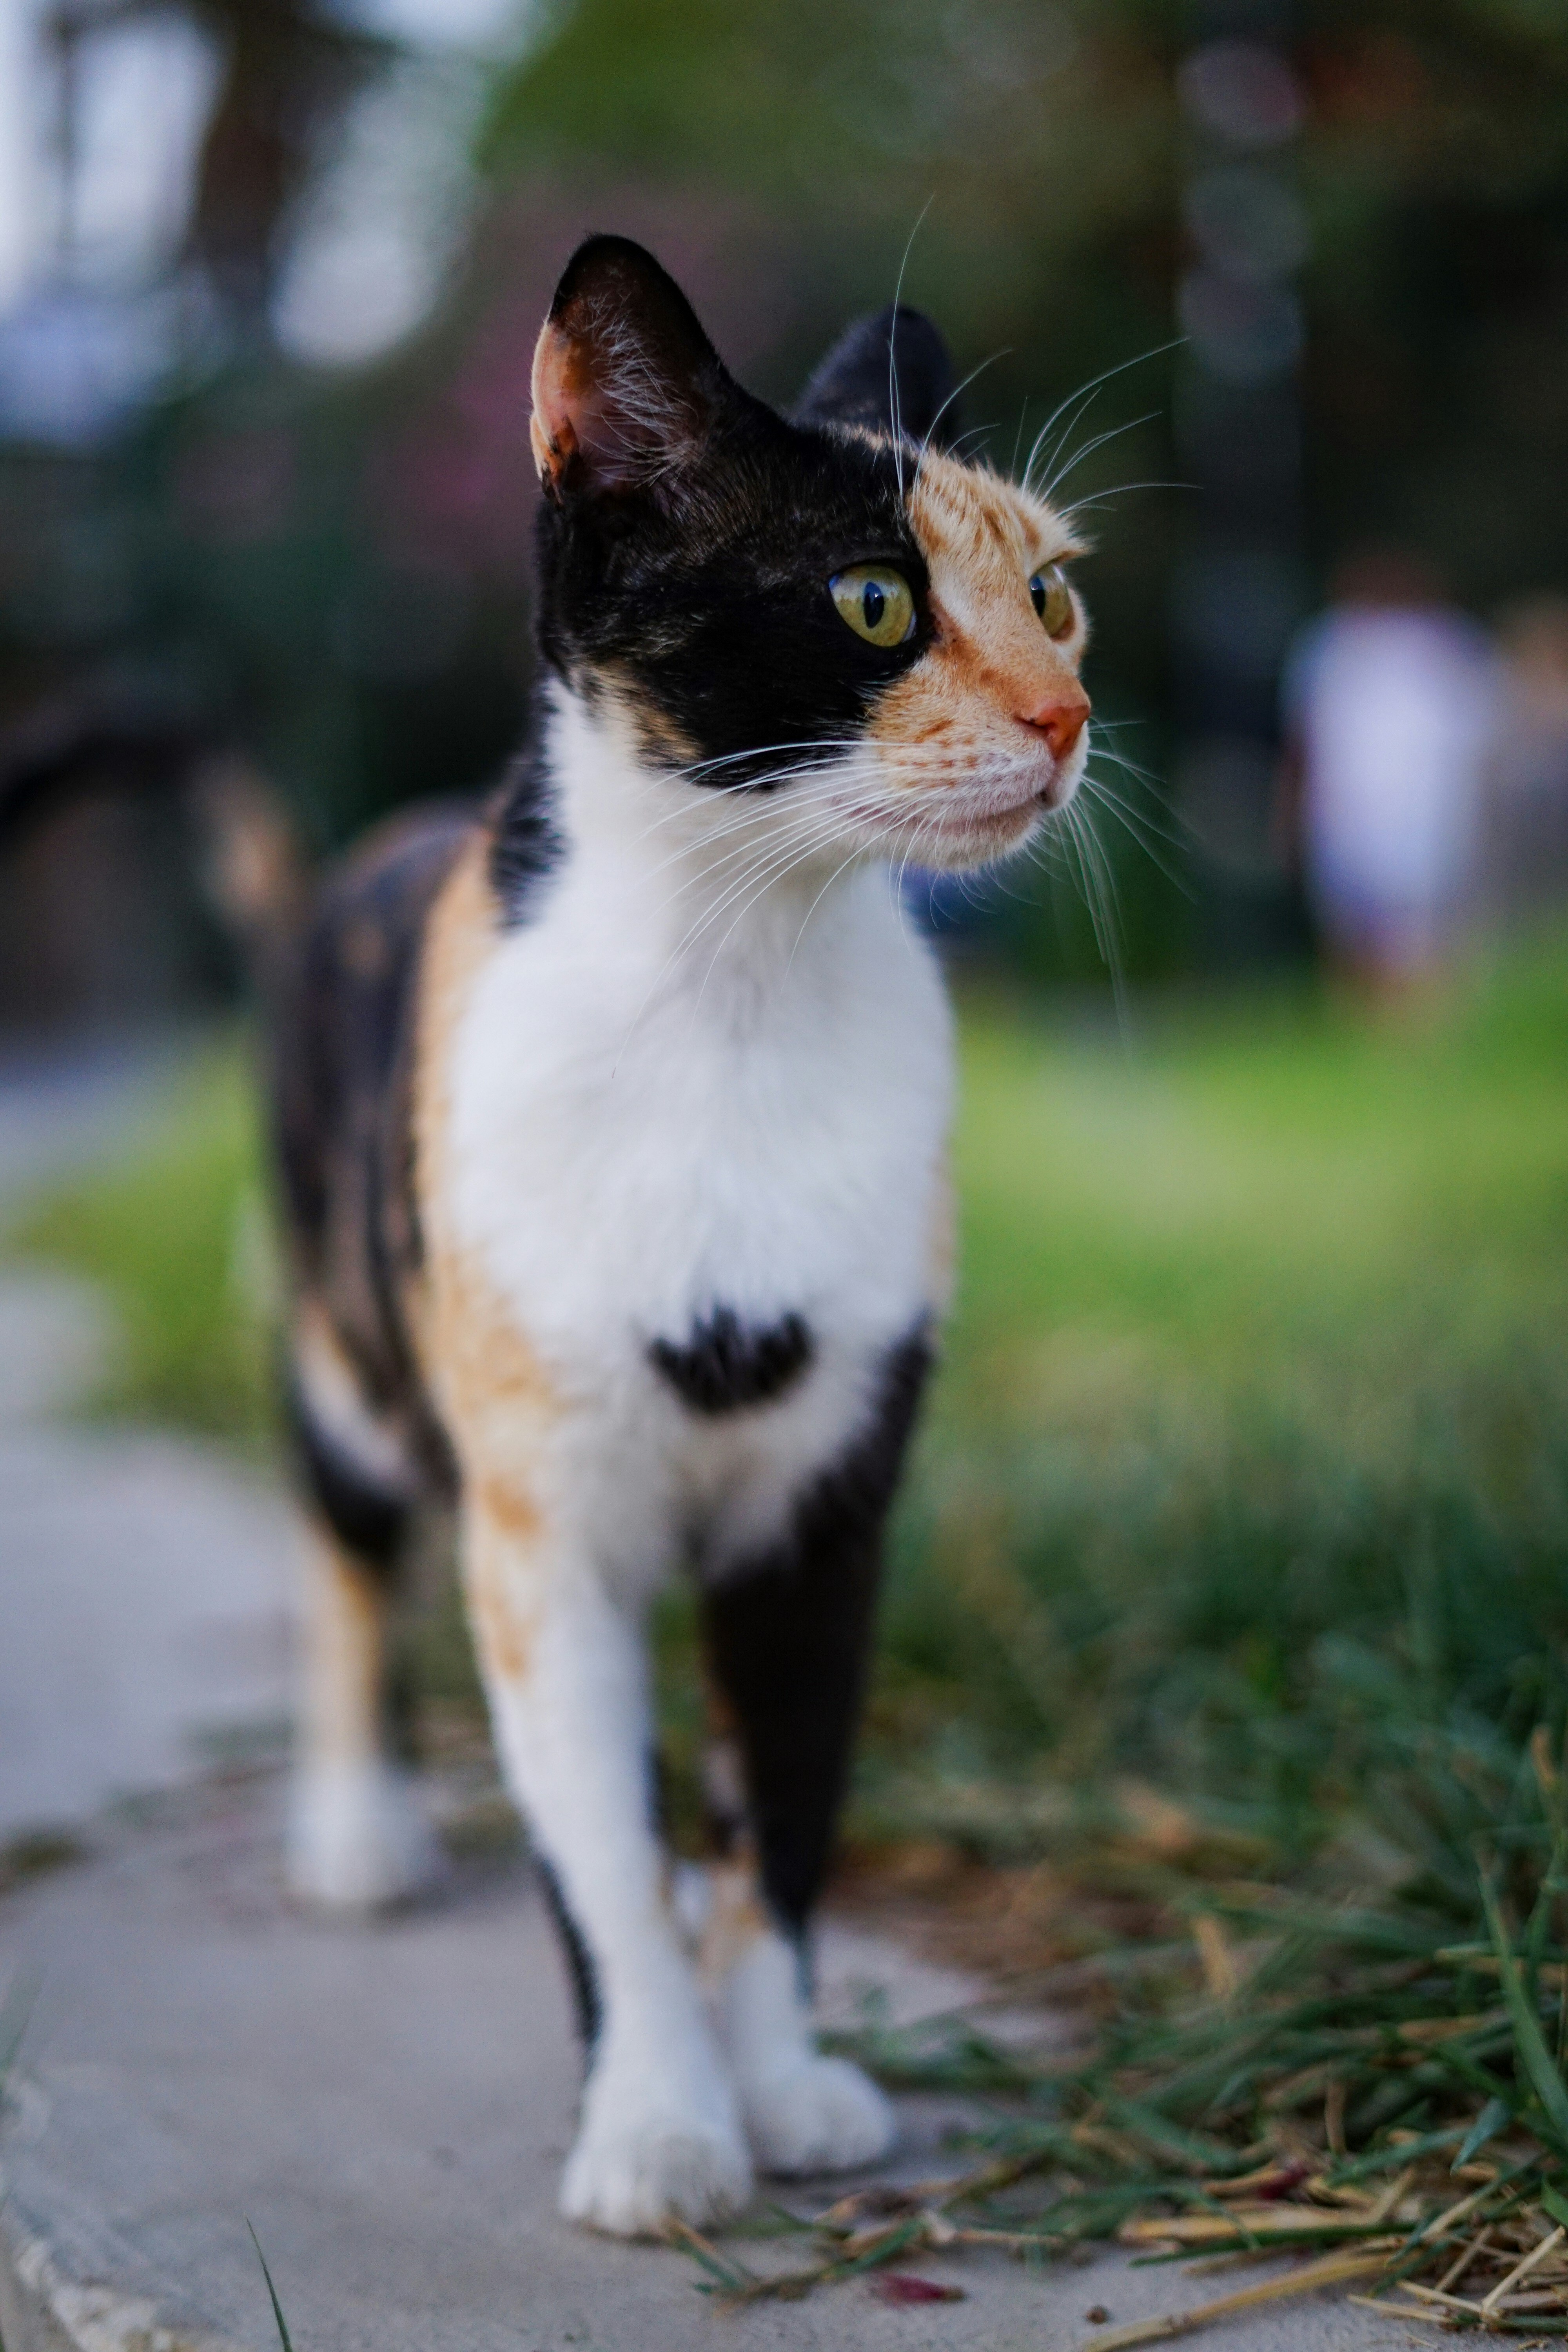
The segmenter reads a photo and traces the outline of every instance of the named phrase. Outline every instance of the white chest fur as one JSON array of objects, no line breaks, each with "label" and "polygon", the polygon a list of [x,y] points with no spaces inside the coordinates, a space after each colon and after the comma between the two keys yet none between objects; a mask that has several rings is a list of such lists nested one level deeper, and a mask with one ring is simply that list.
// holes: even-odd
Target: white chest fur
[{"label": "white chest fur", "polygon": [[[752,896],[798,818],[745,805],[641,772],[615,736],[564,704],[552,735],[567,853],[537,910],[486,962],[454,1035],[450,1123],[453,1240],[480,1258],[490,1285],[564,1396],[588,1419],[678,1511],[702,1500],[730,1522],[723,1548],[758,1538],[812,1463],[831,1460],[850,1436],[883,1352],[931,1308],[933,1213],[951,1095],[949,1013],[932,954],[900,916],[886,869],[862,866],[837,875],[819,854]],[[692,1414],[667,1391],[647,1358],[653,1339],[685,1340],[696,1321],[722,1306],[753,1326],[804,1316],[816,1341],[811,1373],[790,1398],[714,1423]]]}]

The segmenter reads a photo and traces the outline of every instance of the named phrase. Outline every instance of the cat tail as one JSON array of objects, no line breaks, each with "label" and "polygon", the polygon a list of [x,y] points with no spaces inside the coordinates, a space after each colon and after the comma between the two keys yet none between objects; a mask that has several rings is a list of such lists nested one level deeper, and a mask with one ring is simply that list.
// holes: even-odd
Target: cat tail
[{"label": "cat tail", "polygon": [[62,803],[89,790],[110,788],[170,795],[184,805],[195,834],[199,874],[206,895],[239,949],[251,983],[263,1001],[273,1001],[292,967],[311,898],[310,861],[287,803],[250,754],[221,740],[165,703],[121,690],[88,690],[42,705],[0,732],[0,856]]}]

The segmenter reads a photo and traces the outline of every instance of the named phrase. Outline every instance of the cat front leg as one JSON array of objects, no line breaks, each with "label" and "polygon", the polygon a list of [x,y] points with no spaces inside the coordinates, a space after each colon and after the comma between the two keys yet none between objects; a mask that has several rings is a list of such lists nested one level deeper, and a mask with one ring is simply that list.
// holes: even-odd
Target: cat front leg
[{"label": "cat front leg", "polygon": [[763,2169],[787,2174],[847,2168],[875,2160],[890,2147],[897,2126],[889,2102],[859,2067],[816,2051],[809,1997],[808,1924],[826,1872],[863,1691],[879,1573],[882,1530],[926,1373],[930,1351],[919,1332],[888,1353],[873,1412],[841,1459],[806,1489],[779,1542],[761,1556],[727,1563],[703,1597],[709,1660],[742,1761],[746,1803],[740,1867],[719,1876],[708,1939],[708,1969],[717,1979],[720,2019],[752,2147]]},{"label": "cat front leg", "polygon": [[748,1852],[711,1870],[701,1947],[703,1975],[710,1984],[752,2154],[762,2171],[789,2176],[839,2170],[876,2161],[889,2151],[896,2137],[896,2119],[889,2101],[858,2065],[818,2052],[813,2022],[805,1933],[784,1929],[765,1902],[754,1855]]},{"label": "cat front leg", "polygon": [[641,1628],[584,1551],[546,1526],[529,1496],[496,1477],[479,1481],[465,1517],[465,1582],[494,1727],[508,1780],[525,1813],[563,1933],[589,2048],[579,2132],[563,2175],[560,2207],[570,2219],[620,2235],[655,2234],[673,2216],[702,2226],[742,2209],[752,2193],[752,2168],[733,2090],[668,1901],[668,1868],[651,1817],[651,1720]]}]

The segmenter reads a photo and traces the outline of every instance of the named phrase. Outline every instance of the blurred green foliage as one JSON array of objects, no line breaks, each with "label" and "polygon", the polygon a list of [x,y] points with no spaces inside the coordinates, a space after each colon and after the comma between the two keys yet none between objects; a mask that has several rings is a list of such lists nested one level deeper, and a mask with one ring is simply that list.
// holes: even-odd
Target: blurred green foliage
[{"label": "blurred green foliage", "polygon": [[959,1309],[889,1593],[871,1780],[901,1822],[917,1816],[993,1846],[1025,1842],[1053,1800],[1130,1770],[1215,1803],[1277,1846],[1311,1847],[1352,1802],[1407,1810],[1437,1730],[1493,1758],[1568,1702],[1568,1381],[1560,1338],[1568,1322],[1568,1115],[1558,1079],[1568,1047],[1568,960],[1560,942],[1500,971],[1479,998],[1422,1025],[1372,1030],[1312,997],[1169,1013],[1130,1051],[1026,1010],[969,1008],[957,1169],[965,1224]]},{"label": "blurred green foliage", "polygon": [[[1289,1858],[1320,1848],[1346,1817],[1371,1807],[1408,1853],[1465,1753],[1487,1766],[1568,1698],[1568,954],[1561,941],[1510,961],[1477,995],[1374,1030],[1312,992],[1166,1011],[1127,1047],[1092,1019],[983,992],[967,998],[956,1166],[963,1211],[959,1303],[894,1543],[857,1817],[862,1831],[932,1831],[1001,1855],[1047,1843],[1126,1773],[1150,1778]],[[259,1439],[269,1426],[254,1124],[237,1055],[208,1062],[136,1159],[37,1206],[13,1240],[106,1282],[129,1337],[112,1405]],[[700,1741],[689,1599],[676,1594],[659,1616],[667,1729],[681,1780]],[[425,1644],[432,1687],[448,1701],[467,1680],[450,1612]]]},{"label": "blurred green foliage", "polygon": [[262,1149],[255,1087],[245,1054],[213,1049],[201,1057],[123,1157],[41,1196],[7,1222],[2,1240],[10,1251],[63,1265],[103,1286],[118,1329],[110,1368],[92,1404],[93,1412],[176,1423],[259,1448],[276,1431],[274,1249],[260,1163]]},{"label": "blurred green foliage", "polygon": [[[256,305],[112,440],[91,449],[0,446],[0,710],[109,667],[161,678],[257,745],[328,845],[390,804],[493,776],[523,724],[530,669],[526,612],[531,499],[525,424],[531,344],[560,262],[587,227],[616,227],[647,238],[682,277],[738,372],[767,395],[787,399],[844,317],[904,291],[941,320],[966,373],[968,419],[1004,466],[1074,387],[1124,363],[1074,428],[1062,461],[1091,432],[1121,429],[1068,478],[1099,544],[1083,572],[1097,626],[1089,684],[1121,748],[1158,777],[1174,773],[1179,556],[1202,490],[1113,486],[1173,483],[1173,292],[1184,258],[1179,58],[1229,20],[1141,0],[560,0],[530,13],[521,51],[493,65],[478,134],[479,199],[438,310],[416,337],[376,364],[333,373],[289,362],[269,338],[265,302],[317,152],[307,141],[279,148],[278,187],[257,215]],[[1334,556],[1371,533],[1409,538],[1450,567],[1459,595],[1484,610],[1521,591],[1568,583],[1568,41],[1550,0],[1302,0],[1289,35],[1309,101],[1297,161],[1312,238],[1303,277],[1309,333],[1301,379],[1309,604]],[[1100,824],[1125,905],[1128,961],[1135,975],[1172,974],[1204,959],[1205,927],[1128,834]],[[989,937],[1022,970],[1097,982],[1103,966],[1069,889],[997,899]],[[266,59],[268,120],[295,43]],[[230,78],[262,68],[235,43]],[[1126,782],[1140,816],[1150,789]]]}]

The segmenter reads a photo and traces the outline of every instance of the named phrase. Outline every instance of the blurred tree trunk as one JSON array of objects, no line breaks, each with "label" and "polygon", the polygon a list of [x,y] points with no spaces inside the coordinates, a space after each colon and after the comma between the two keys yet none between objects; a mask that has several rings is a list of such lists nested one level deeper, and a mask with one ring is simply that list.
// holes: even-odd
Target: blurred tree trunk
[{"label": "blurred tree trunk", "polygon": [[[393,44],[331,19],[303,0],[184,0],[184,12],[214,44],[220,61],[220,83],[204,136],[183,257],[205,270],[214,289],[240,320],[264,316],[290,213],[353,99],[373,72],[395,54]],[[81,47],[112,26],[168,15],[168,0],[61,0],[47,20],[47,34],[59,59],[62,94],[62,148],[68,174],[74,148],[73,113]]]}]

